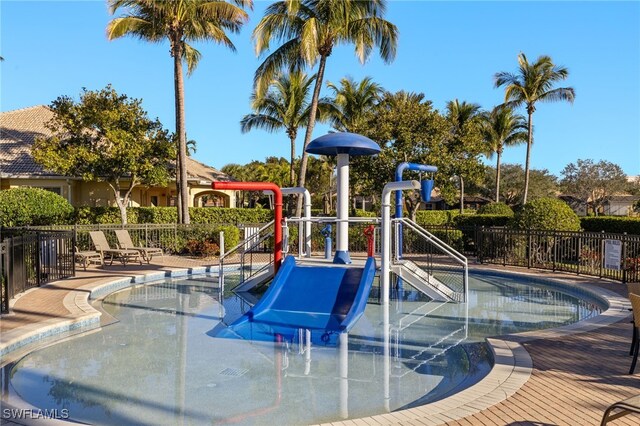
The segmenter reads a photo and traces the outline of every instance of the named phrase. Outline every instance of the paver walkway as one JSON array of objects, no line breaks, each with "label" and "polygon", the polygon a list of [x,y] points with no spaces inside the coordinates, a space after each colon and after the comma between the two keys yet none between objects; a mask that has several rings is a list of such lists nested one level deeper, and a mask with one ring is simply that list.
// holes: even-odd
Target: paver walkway
[{"label": "paver walkway", "polygon": [[[628,354],[632,324],[625,320],[589,332],[556,338],[532,340],[523,344],[533,360],[533,372],[528,382],[512,396],[502,402],[468,417],[447,423],[451,425],[593,425],[599,424],[602,414],[607,406],[614,402],[640,393],[640,366],[635,375],[627,375],[631,359]],[[161,265],[134,265],[96,268],[78,272],[77,277],[31,291],[21,296],[14,304],[12,314],[3,316],[0,321],[0,331],[4,333],[37,322],[50,320],[54,318],[66,319],[71,315],[61,302],[69,291],[91,283],[111,281],[114,277],[129,276],[153,271],[200,266],[204,263],[182,258],[165,257]],[[592,278],[581,278],[573,276],[536,272],[537,275],[568,278],[600,286],[626,296],[626,287],[622,284],[603,281]],[[609,423],[613,425],[640,425],[640,416],[630,415]],[[398,421],[397,424],[421,424],[420,418],[407,421]],[[349,424],[365,424],[357,420]]]},{"label": "paver walkway", "polygon": [[[640,368],[636,367],[636,374],[628,375],[631,359],[628,354],[632,327],[629,321],[622,321],[590,332],[555,338],[535,340],[523,343],[533,362],[532,375],[525,385],[512,396],[500,403],[469,417],[445,424],[452,426],[487,425],[599,425],[606,406],[640,393]],[[626,285],[591,278],[568,277],[597,285],[626,296]],[[612,425],[640,425],[640,415],[629,415],[608,423]],[[567,275],[545,274],[549,276],[567,278]]]},{"label": "paver walkway", "polygon": [[204,261],[174,256],[164,256],[155,260],[150,264],[141,264],[131,263],[124,266],[115,263],[111,266],[98,267],[92,266],[84,272],[81,267],[77,268],[75,277],[60,281],[25,292],[16,299],[10,314],[0,317],[0,333],[6,333],[20,327],[55,318],[64,319],[72,318],[71,312],[64,307],[63,300],[70,290],[77,289],[91,283],[104,283],[119,277],[124,277],[159,271],[163,271],[215,264],[215,260]]}]

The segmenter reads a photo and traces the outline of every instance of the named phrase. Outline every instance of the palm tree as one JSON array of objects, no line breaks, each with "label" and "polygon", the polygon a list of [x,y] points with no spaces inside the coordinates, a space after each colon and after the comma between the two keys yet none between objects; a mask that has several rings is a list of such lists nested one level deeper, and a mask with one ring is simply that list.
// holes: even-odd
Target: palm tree
[{"label": "palm tree", "polygon": [[245,133],[255,128],[260,128],[270,132],[285,130],[290,140],[290,166],[289,177],[291,186],[295,186],[295,177],[294,164],[296,156],[295,148],[298,129],[307,125],[310,112],[308,99],[311,86],[316,76],[307,76],[303,71],[293,71],[288,74],[281,74],[272,82],[269,90],[261,97],[255,91],[252,97],[252,109],[256,112],[244,116],[241,122],[241,131]]},{"label": "palm tree", "polygon": [[567,78],[569,73],[567,68],[555,65],[550,57],[545,55],[539,56],[535,63],[529,63],[524,53],[519,53],[518,58],[519,68],[517,73],[501,72],[496,73],[494,77],[495,88],[505,86],[505,105],[515,108],[525,105],[528,113],[528,132],[525,171],[525,179],[523,199],[523,204],[526,204],[527,200],[529,181],[530,153],[533,140],[533,128],[532,117],[538,101],[545,102],[566,101],[573,103],[575,96],[575,91],[572,87],[553,88],[554,84]]},{"label": "palm tree", "polygon": [[111,40],[129,35],[151,42],[160,42],[167,39],[170,45],[170,52],[174,62],[174,78],[176,131],[178,143],[178,153],[177,164],[178,168],[179,214],[182,223],[189,223],[188,196],[186,161],[187,157],[184,100],[183,61],[186,62],[188,75],[194,71],[202,54],[189,43],[196,41],[211,41],[222,44],[235,52],[235,47],[227,35],[227,31],[237,33],[248,19],[248,15],[242,8],[252,8],[253,0],[233,0],[233,4],[225,1],[197,0],[108,0],[110,11],[113,15],[118,9],[125,9],[126,15],[114,19],[107,25],[107,38]]},{"label": "palm tree", "polygon": [[[480,112],[480,105],[473,103],[468,103],[464,101],[461,103],[457,99],[448,102],[446,107],[447,111],[447,118],[451,124],[452,142],[451,151],[465,156],[465,151],[462,140],[463,134],[467,131],[469,126],[475,125]],[[457,173],[459,179],[460,193],[460,213],[464,213],[464,179],[460,170]]]},{"label": "palm tree", "polygon": [[[380,55],[385,62],[389,63],[394,59],[397,45],[397,27],[382,18],[386,9],[386,0],[280,0],[268,6],[264,16],[258,24],[253,34],[257,54],[260,55],[269,50],[272,38],[284,42],[266,58],[255,72],[255,83],[257,92],[262,93],[278,71],[287,66],[297,68],[318,64],[317,76],[311,102],[310,114],[303,147],[298,185],[304,187],[307,164],[306,148],[311,140],[317,112],[327,59],[331,55],[333,48],[339,45],[350,43],[355,45],[355,53],[361,63],[365,62],[374,46],[378,46]],[[301,209],[301,198],[297,210],[298,216]]]},{"label": "palm tree", "polygon": [[508,106],[500,105],[493,109],[490,113],[485,112],[482,116],[483,121],[482,126],[483,137],[487,145],[487,157],[491,158],[495,152],[497,155],[496,176],[495,202],[499,202],[500,181],[501,167],[501,156],[505,147],[515,146],[527,142],[526,122],[524,116],[517,114]]},{"label": "palm tree", "polygon": [[371,110],[378,103],[383,92],[382,87],[373,81],[371,77],[366,77],[357,84],[351,77],[347,77],[340,80],[340,87],[328,81],[326,86],[333,90],[334,94],[334,103],[336,107],[332,119],[334,129],[344,132],[354,132],[358,125],[363,119],[366,112]]}]

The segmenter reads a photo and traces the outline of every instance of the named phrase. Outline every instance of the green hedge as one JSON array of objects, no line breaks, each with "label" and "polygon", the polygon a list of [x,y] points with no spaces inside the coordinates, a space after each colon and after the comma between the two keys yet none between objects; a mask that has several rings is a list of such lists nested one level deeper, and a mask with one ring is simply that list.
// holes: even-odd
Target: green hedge
[{"label": "green hedge", "polygon": [[[191,207],[190,214],[192,223],[266,223],[273,219],[273,211],[265,209],[221,208],[209,207]],[[133,207],[127,209],[127,216],[129,224],[146,223],[177,223],[177,211],[175,207]],[[81,207],[76,209],[73,219],[74,224],[120,224],[120,215],[118,207]]]},{"label": "green hedge", "polygon": [[511,207],[510,207],[504,203],[498,202],[499,203],[493,202],[480,207],[477,212],[480,215],[494,215],[513,216],[514,212]]},{"label": "green hedge", "polygon": [[456,210],[422,210],[417,212],[416,213],[416,221],[420,226],[437,225],[441,225],[450,224],[455,216],[459,215],[459,212]]},{"label": "green hedge", "polygon": [[529,202],[523,206],[521,210],[516,213],[513,219],[513,226],[518,229],[554,230],[563,231],[579,231],[581,226],[579,218],[573,210],[564,201],[554,198],[540,198]]},{"label": "green hedge", "polygon": [[585,231],[596,232],[623,233],[640,235],[640,217],[625,217],[605,216],[603,217],[584,217],[580,218],[581,226]]},{"label": "green hedge", "polygon": [[73,212],[73,208],[65,198],[50,191],[37,188],[21,187],[0,191],[0,226],[6,226],[10,227],[19,226],[36,226],[43,225],[64,224],[68,222],[70,216]]},{"label": "green hedge", "polygon": [[512,218],[512,215],[488,214],[477,214],[469,215],[465,214],[463,215],[459,215],[454,218],[453,223],[457,226],[482,226],[486,227],[501,226],[507,226]]}]

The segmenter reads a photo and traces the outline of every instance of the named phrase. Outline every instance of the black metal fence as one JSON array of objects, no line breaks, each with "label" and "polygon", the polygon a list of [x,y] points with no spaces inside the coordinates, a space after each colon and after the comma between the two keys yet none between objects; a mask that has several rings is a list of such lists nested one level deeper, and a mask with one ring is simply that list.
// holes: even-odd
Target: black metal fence
[{"label": "black metal fence", "polygon": [[73,232],[65,231],[49,231],[9,230],[3,229],[0,241],[0,254],[1,308],[2,314],[9,311],[9,300],[17,294],[34,287],[41,286],[50,282],[75,275],[75,241]]},{"label": "black metal fence", "polygon": [[[606,233],[518,230],[502,228],[479,228],[477,236],[477,257],[480,262],[534,268],[546,269],[607,278],[624,282],[640,282],[640,235],[614,234]],[[607,245],[615,248],[612,258],[604,259],[607,255]]]},{"label": "black metal fence", "polygon": [[[640,282],[640,235],[618,234],[599,232],[581,232],[520,230],[498,227],[485,228],[480,226],[460,227],[433,225],[424,227],[448,244],[468,256],[476,256],[479,262],[509,266],[545,269],[601,277],[626,282]],[[616,259],[613,265],[609,264],[605,265],[606,246],[615,240],[620,252],[619,263]]]}]

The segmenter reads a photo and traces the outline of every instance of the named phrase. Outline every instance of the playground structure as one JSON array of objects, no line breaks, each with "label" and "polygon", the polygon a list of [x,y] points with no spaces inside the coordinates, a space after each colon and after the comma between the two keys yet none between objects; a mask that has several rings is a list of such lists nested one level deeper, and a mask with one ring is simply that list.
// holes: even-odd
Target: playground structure
[{"label": "playground structure", "polygon": [[[274,221],[257,230],[255,234],[220,256],[220,288],[224,291],[225,266],[234,256],[240,258],[241,278],[233,291],[245,295],[253,307],[230,326],[228,333],[254,340],[272,340],[274,335],[291,338],[300,329],[340,333],[348,332],[364,311],[376,274],[376,255],[379,251],[380,274],[380,302],[384,310],[388,311],[392,290],[391,281],[393,272],[397,282],[402,279],[437,302],[463,302],[467,300],[467,265],[466,258],[427,231],[402,216],[401,191],[420,190],[427,202],[434,180],[402,181],[402,171],[406,169],[432,173],[436,171],[436,167],[404,163],[399,166],[399,177],[385,186],[382,195],[382,213],[380,218],[349,218],[349,158],[355,155],[375,155],[381,150],[376,143],[365,137],[350,133],[332,133],[313,140],[306,149],[310,154],[337,156],[337,217],[312,217],[310,213],[310,195],[305,188],[278,188],[275,184],[251,182],[213,182],[212,189],[270,191],[274,194]],[[301,194],[304,198],[304,217],[282,219],[282,194]],[[268,262],[247,262],[247,256],[252,257],[257,245],[273,237],[273,254]],[[366,235],[368,250],[350,246],[350,236]],[[271,280],[269,288],[259,301],[247,292]],[[323,247],[314,247],[313,227],[322,226]],[[396,192],[396,217],[391,219],[391,195]],[[292,225],[297,225],[297,243],[288,235]],[[331,245],[332,225],[335,229],[335,253]],[[402,297],[402,288],[398,284],[395,297]],[[410,259],[404,257],[404,252],[411,252]]]}]

